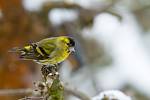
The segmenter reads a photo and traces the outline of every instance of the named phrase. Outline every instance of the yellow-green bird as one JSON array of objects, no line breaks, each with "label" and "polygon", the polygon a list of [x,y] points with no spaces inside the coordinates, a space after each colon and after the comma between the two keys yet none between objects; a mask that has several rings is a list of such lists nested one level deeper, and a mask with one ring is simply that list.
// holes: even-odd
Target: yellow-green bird
[{"label": "yellow-green bird", "polygon": [[57,37],[47,38],[35,43],[32,43],[28,45],[23,47],[24,48],[14,48],[10,51],[17,52],[20,54],[20,58],[28,60],[33,60],[43,65],[55,65],[62,62],[63,61],[69,56],[71,52],[76,51],[74,50],[75,44],[75,42],[73,38],[66,36],[61,36]]}]

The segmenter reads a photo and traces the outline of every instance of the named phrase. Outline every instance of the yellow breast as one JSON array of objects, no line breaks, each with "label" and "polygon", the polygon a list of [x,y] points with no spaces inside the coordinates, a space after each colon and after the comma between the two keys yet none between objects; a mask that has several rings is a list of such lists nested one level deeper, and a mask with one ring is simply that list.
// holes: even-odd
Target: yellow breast
[{"label": "yellow breast", "polygon": [[69,48],[62,48],[64,49],[59,49],[55,51],[52,55],[51,57],[50,55],[50,58],[44,60],[40,60],[40,63],[46,65],[51,64],[49,65],[53,65],[61,62],[65,60],[66,58],[67,60],[67,56],[68,57],[70,53],[68,49]]}]

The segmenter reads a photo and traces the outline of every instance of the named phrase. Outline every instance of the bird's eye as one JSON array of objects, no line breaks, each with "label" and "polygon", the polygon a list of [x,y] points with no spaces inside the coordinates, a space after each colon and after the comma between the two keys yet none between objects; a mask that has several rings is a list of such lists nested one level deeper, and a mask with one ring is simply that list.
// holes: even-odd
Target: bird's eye
[{"label": "bird's eye", "polygon": [[70,43],[67,43],[68,46],[70,46]]},{"label": "bird's eye", "polygon": [[72,47],[76,46],[75,45],[75,41],[71,38],[69,38],[69,42],[68,45]]}]

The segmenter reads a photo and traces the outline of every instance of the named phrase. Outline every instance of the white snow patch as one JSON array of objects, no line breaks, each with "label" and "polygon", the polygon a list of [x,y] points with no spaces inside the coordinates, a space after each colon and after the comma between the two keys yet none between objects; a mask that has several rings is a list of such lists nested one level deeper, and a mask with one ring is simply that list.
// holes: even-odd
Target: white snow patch
[{"label": "white snow patch", "polygon": [[51,21],[53,25],[59,25],[64,22],[67,22],[72,21],[78,18],[78,14],[77,11],[73,10],[64,9],[60,9],[56,8],[57,9],[53,9],[53,10],[49,12],[48,17],[49,15],[49,20]]},{"label": "white snow patch", "polygon": [[49,0],[23,0],[22,3],[23,1],[23,5],[25,8],[26,9],[30,11],[37,11],[41,9],[42,5],[46,2],[51,1]]},{"label": "white snow patch", "polygon": [[116,90],[108,90],[110,91],[105,91],[96,96],[91,99],[94,100],[105,100],[103,99],[112,100],[131,100],[131,98],[123,93],[123,92]]}]

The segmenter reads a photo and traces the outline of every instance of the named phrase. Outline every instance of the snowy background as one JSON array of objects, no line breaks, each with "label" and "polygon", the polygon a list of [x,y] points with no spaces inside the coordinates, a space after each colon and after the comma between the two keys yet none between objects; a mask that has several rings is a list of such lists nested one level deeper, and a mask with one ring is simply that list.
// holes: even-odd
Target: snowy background
[{"label": "snowy background", "polygon": [[[31,40],[35,41],[40,39],[53,36],[64,35],[72,36],[76,41],[76,53],[71,56],[68,60],[63,63],[60,70],[61,76],[61,80],[65,83],[77,88],[79,90],[91,97],[103,94],[98,94],[102,91],[111,90],[119,90],[131,97],[135,100],[150,100],[150,59],[150,1],[148,0],[22,0],[23,9],[30,20],[24,20],[23,18],[19,18],[26,24],[26,22],[31,23],[28,25],[34,28],[27,28],[27,31],[24,32],[27,37],[23,43],[27,43],[27,40]],[[33,80],[39,76],[36,74],[33,76],[28,74],[29,79],[27,77],[23,80]],[[66,100],[78,100],[76,97],[70,96],[66,96]],[[0,10],[0,19],[5,18],[5,15],[3,15],[3,10]],[[31,66],[36,66],[33,64],[28,64]],[[60,6],[62,2],[63,7]],[[69,7],[66,5],[71,5]],[[21,44],[20,42],[17,44]],[[17,41],[16,39],[13,40]]]}]

